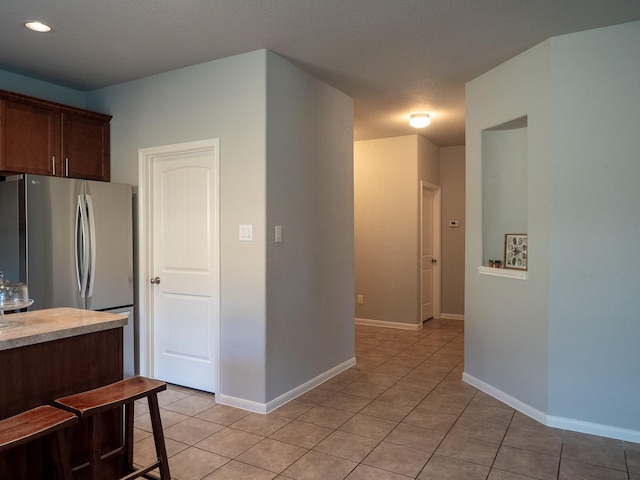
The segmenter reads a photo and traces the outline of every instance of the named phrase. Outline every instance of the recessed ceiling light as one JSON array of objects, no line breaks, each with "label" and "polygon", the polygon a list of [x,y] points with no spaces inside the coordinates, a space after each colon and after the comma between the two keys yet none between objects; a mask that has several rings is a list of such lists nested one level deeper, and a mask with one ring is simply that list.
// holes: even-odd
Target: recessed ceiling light
[{"label": "recessed ceiling light", "polygon": [[431,121],[429,114],[423,113],[411,114],[410,117],[409,122],[412,127],[417,128],[423,128],[429,125]]},{"label": "recessed ceiling light", "polygon": [[38,21],[28,21],[24,23],[24,26],[29,29],[37,32],[46,33],[50,32],[52,29],[50,26]]}]

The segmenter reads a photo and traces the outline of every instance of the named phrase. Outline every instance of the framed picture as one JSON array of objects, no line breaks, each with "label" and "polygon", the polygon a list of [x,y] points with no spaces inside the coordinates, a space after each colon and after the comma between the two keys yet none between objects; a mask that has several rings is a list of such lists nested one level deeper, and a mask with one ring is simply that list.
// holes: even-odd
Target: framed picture
[{"label": "framed picture", "polygon": [[505,234],[504,255],[504,268],[510,269],[527,270],[528,248],[527,234]]}]

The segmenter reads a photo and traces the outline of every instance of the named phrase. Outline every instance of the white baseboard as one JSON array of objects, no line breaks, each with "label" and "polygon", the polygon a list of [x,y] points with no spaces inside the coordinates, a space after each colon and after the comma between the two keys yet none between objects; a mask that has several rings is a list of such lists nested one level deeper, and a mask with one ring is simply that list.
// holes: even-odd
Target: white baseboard
[{"label": "white baseboard", "polygon": [[440,319],[441,319],[459,320],[464,321],[464,315],[459,314],[445,313],[441,313],[440,315]]},{"label": "white baseboard", "polygon": [[515,398],[488,384],[464,372],[462,378],[465,382],[477,388],[487,394],[495,398],[537,421],[546,425],[546,414]]},{"label": "white baseboard", "polygon": [[216,394],[216,402],[226,405],[250,411],[256,413],[265,414],[270,412],[312,389],[356,364],[356,359],[354,357],[306,382],[299,386],[281,395],[275,399],[267,403],[260,403],[251,401],[244,399],[223,394]]},{"label": "white baseboard", "polygon": [[524,414],[545,425],[551,427],[617,439],[636,443],[640,443],[640,431],[573,419],[549,415],[537,409],[466,373],[463,373],[462,379],[467,383],[510,406]]},{"label": "white baseboard", "polygon": [[266,404],[262,403],[255,402],[237,397],[227,395],[223,394],[216,394],[215,399],[216,403],[234,407],[256,413],[264,414],[268,413],[266,408]]},{"label": "white baseboard", "polygon": [[633,430],[607,425],[600,424],[567,418],[548,415],[546,425],[552,427],[584,433],[617,439],[636,443],[640,443],[640,431]]},{"label": "white baseboard", "polygon": [[418,324],[403,323],[370,319],[354,318],[355,324],[373,326],[380,327],[401,329],[408,330],[419,330],[423,328],[422,323]]}]

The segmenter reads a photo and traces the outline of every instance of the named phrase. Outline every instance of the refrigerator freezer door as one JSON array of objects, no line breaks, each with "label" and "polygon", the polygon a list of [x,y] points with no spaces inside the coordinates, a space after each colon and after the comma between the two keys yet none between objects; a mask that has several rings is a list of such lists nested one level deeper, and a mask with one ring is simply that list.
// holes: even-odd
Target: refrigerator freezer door
[{"label": "refrigerator freezer door", "polygon": [[132,187],[128,185],[91,181],[86,181],[87,201],[90,206],[90,222],[95,227],[92,234],[95,238],[93,251],[88,255],[94,258],[90,270],[90,291],[87,300],[86,308],[93,310],[101,310],[124,306],[133,304]]},{"label": "refrigerator freezer door", "polygon": [[21,214],[24,210],[23,194],[21,194],[21,183],[17,181],[0,182],[0,271],[3,272],[5,280],[9,280],[14,282],[25,281],[25,275],[20,272],[25,270],[24,256],[19,253],[24,250],[24,234],[20,235],[24,230],[24,222]]},{"label": "refrigerator freezer door", "polygon": [[34,300],[31,310],[58,307],[65,307],[85,308],[83,299],[80,294],[77,283],[74,244],[77,199],[84,191],[83,181],[56,177],[25,175],[26,203],[26,243],[27,277],[21,280],[26,282],[29,288],[30,295]]}]

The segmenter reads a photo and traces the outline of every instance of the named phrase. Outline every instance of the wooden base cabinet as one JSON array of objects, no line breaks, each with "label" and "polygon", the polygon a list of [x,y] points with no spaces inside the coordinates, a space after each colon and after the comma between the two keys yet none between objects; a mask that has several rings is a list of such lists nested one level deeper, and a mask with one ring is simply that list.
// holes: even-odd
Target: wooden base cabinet
[{"label": "wooden base cabinet", "polygon": [[[50,404],[57,398],[89,390],[123,380],[123,327],[111,329],[0,351],[0,420],[40,405]],[[0,479],[59,480],[55,474],[48,448],[44,440],[37,440],[31,443],[0,454]],[[103,434],[104,452],[112,450],[121,444],[123,436],[123,420],[121,410],[111,410],[100,415],[99,427]],[[82,420],[67,433],[72,468],[85,463],[88,459],[89,430],[87,420]],[[74,474],[74,480],[112,480],[123,476],[120,456],[114,456],[105,466],[104,478],[92,479],[88,468]]]},{"label": "wooden base cabinet", "polygon": [[111,116],[84,110],[10,92],[0,90],[0,173],[26,173],[107,181],[110,181],[110,154],[109,149]]}]

